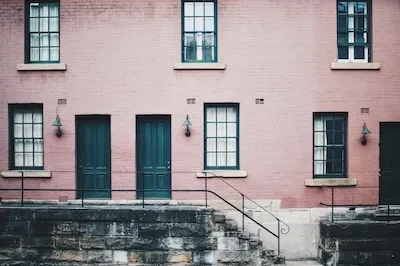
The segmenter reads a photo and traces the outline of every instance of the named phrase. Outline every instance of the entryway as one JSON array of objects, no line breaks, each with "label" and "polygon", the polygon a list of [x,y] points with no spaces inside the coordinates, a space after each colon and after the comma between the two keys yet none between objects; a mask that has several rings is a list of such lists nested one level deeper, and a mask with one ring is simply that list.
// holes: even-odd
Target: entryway
[{"label": "entryway", "polygon": [[380,164],[379,203],[382,204],[393,204],[400,205],[400,158],[399,154],[400,148],[400,122],[380,122]]},{"label": "entryway", "polygon": [[[111,188],[111,160],[110,121],[110,116],[106,115],[98,115],[92,116],[80,115],[76,117],[76,140],[77,188],[90,189],[100,189],[102,190]],[[84,198],[111,198],[111,191],[88,191],[83,194]],[[80,191],[77,191],[77,198],[82,198]]]},{"label": "entryway", "polygon": [[140,190],[144,189],[144,196],[141,191],[138,191],[137,198],[142,198],[167,199],[171,199],[171,117],[168,115],[138,115],[136,118],[136,164],[137,176],[136,189]]}]

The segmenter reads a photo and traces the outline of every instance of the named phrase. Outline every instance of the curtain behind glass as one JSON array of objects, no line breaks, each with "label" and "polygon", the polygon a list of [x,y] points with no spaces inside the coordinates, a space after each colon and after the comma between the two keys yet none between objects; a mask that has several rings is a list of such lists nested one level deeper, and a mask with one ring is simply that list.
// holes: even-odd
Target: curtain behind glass
[{"label": "curtain behind glass", "polygon": [[314,120],[314,174],[317,175],[325,175],[326,173],[327,146],[326,148],[327,143],[326,128],[326,119],[323,117],[315,117]]}]

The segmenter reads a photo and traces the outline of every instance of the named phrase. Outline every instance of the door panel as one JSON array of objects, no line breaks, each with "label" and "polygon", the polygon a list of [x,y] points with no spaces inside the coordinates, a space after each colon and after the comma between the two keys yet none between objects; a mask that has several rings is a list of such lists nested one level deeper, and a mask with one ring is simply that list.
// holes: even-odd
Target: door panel
[{"label": "door panel", "polygon": [[[171,173],[170,168],[171,156],[170,121],[170,116],[137,116],[137,130],[136,134],[137,160],[137,190],[145,189],[144,196],[146,198],[171,198]],[[140,198],[143,196],[142,192],[138,190],[137,197]]]},{"label": "door panel", "polygon": [[[110,116],[76,116],[76,127],[77,171],[77,187],[85,189],[110,189],[111,185],[110,162],[111,158],[110,151]],[[88,191],[83,194],[84,198],[111,198],[111,191]],[[78,199],[82,197],[81,193],[78,191],[77,195]]]},{"label": "door panel", "polygon": [[379,200],[380,204],[400,204],[400,156],[398,156],[400,149],[400,123],[390,122],[380,123],[380,177]]}]

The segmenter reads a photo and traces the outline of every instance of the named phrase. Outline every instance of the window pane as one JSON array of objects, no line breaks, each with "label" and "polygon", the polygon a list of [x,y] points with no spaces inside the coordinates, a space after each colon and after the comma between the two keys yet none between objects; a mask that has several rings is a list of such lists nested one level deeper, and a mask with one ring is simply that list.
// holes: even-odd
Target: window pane
[{"label": "window pane", "polygon": [[227,148],[227,143],[225,138],[221,138],[217,139],[217,151],[220,152],[226,152]]},{"label": "window pane", "polygon": [[22,138],[23,136],[23,125],[21,124],[14,124],[14,138]]},{"label": "window pane", "polygon": [[343,1],[342,1],[338,3],[338,12],[341,14],[347,14],[347,2]]},{"label": "window pane", "polygon": [[42,113],[36,112],[34,113],[33,114],[33,122],[36,123],[42,123]]},{"label": "window pane", "polygon": [[226,108],[217,108],[217,121],[220,122],[226,122]]},{"label": "window pane", "polygon": [[204,16],[204,2],[195,2],[195,16]]},{"label": "window pane", "polygon": [[343,131],[344,121],[341,119],[336,119],[334,122],[334,128],[335,130],[339,130]]},{"label": "window pane", "polygon": [[50,31],[52,32],[59,31],[59,19],[57,18],[50,18]]},{"label": "window pane", "polygon": [[53,17],[57,17],[58,15],[58,5],[50,5],[50,16]]},{"label": "window pane", "polygon": [[23,153],[15,153],[14,158],[14,164],[16,167],[20,167],[23,166],[24,159],[23,157]]},{"label": "window pane", "polygon": [[214,31],[214,18],[205,18],[205,31]]},{"label": "window pane", "polygon": [[184,16],[194,16],[194,3],[189,2],[185,2],[184,5]]},{"label": "window pane", "polygon": [[226,137],[227,133],[227,128],[225,123],[218,123],[217,126],[217,137]]},{"label": "window pane", "polygon": [[30,6],[30,17],[39,17],[39,4],[37,3],[31,3]]},{"label": "window pane", "polygon": [[323,161],[314,161],[314,174],[317,175],[325,175],[326,173],[326,169],[325,162]]},{"label": "window pane", "polygon": [[33,152],[33,140],[31,139],[24,139],[24,151],[27,152]]},{"label": "window pane", "polygon": [[216,150],[216,139],[214,138],[208,138],[207,141],[207,152],[213,151],[214,153]]},{"label": "window pane", "polygon": [[355,46],[354,49],[354,58],[357,59],[366,59],[365,57],[365,53],[364,46]]},{"label": "window pane", "polygon": [[15,139],[17,140],[14,140],[14,152],[23,152],[23,140],[19,139]]},{"label": "window pane", "polygon": [[215,122],[216,120],[216,108],[210,107],[208,107],[206,111],[207,121],[208,122]]},{"label": "window pane", "polygon": [[39,48],[31,48],[30,51],[30,60],[33,61],[39,61]]},{"label": "window pane", "polygon": [[43,153],[35,153],[34,156],[34,166],[37,167],[42,167],[43,165]]},{"label": "window pane", "polygon": [[49,15],[48,10],[49,10],[48,5],[46,5],[42,4],[40,7],[40,16],[43,17],[47,17]]},{"label": "window pane", "polygon": [[234,152],[236,152],[236,139],[234,138],[228,138],[227,141],[227,151]]},{"label": "window pane", "polygon": [[31,34],[30,45],[30,47],[38,47],[39,45],[39,34]]},{"label": "window pane", "polygon": [[31,18],[30,21],[30,32],[38,32],[39,30],[39,19],[37,18]]},{"label": "window pane", "polygon": [[314,132],[314,145],[317,146],[323,146],[327,144],[326,136],[325,132]]},{"label": "window pane", "polygon": [[217,156],[217,166],[226,166],[226,153],[218,153]]},{"label": "window pane", "polygon": [[216,153],[207,153],[207,166],[211,167],[215,167],[216,165]]},{"label": "window pane", "polygon": [[24,118],[23,122],[26,123],[32,123],[32,113],[30,112],[26,112],[25,114],[24,112],[24,117],[22,118]]},{"label": "window pane", "polygon": [[231,166],[232,167],[236,166],[236,153],[227,153],[227,166]]},{"label": "window pane", "polygon": [[40,45],[41,47],[45,46],[49,46],[49,34],[40,34]]},{"label": "window pane", "polygon": [[59,34],[57,33],[54,33],[50,34],[50,46],[59,46]]},{"label": "window pane", "polygon": [[48,30],[48,25],[49,21],[48,18],[41,18],[40,21],[40,32],[48,32],[49,28]]},{"label": "window pane", "polygon": [[34,140],[34,148],[35,152],[43,152],[43,139],[38,139]]},{"label": "window pane", "polygon": [[204,18],[202,17],[195,17],[195,31],[204,31]]},{"label": "window pane", "polygon": [[36,138],[42,138],[42,125],[40,124],[34,124],[33,127],[33,137]]},{"label": "window pane", "polygon": [[236,123],[228,123],[227,126],[227,136],[230,137],[236,137],[237,135],[237,130]]},{"label": "window pane", "polygon": [[348,53],[348,47],[346,46],[339,46],[338,49],[338,58],[341,59],[347,59],[349,58]]},{"label": "window pane", "polygon": [[216,137],[216,124],[214,123],[207,123],[207,137]]},{"label": "window pane", "polygon": [[338,43],[342,45],[347,45],[348,43],[348,33],[338,33]]},{"label": "window pane", "polygon": [[25,162],[24,166],[33,166],[33,153],[25,153],[24,156],[25,154],[24,158]]},{"label": "window pane", "polygon": [[364,39],[364,33],[356,33],[356,41],[354,41],[358,44],[362,44],[366,43],[366,39]]},{"label": "window pane", "polygon": [[230,122],[236,122],[237,115],[236,108],[231,107],[227,107],[229,108],[226,108],[227,112],[227,121]]},{"label": "window pane", "polygon": [[185,18],[185,23],[184,28],[185,32],[186,32],[190,31],[188,32],[194,31],[194,18],[190,17],[189,18]]},{"label": "window pane", "polygon": [[59,48],[57,47],[53,47],[51,48],[50,49],[50,60],[53,61],[59,61]]},{"label": "window pane", "polygon": [[358,2],[356,7],[355,9],[355,13],[361,14],[365,14],[367,13],[366,4],[365,2]]},{"label": "window pane", "polygon": [[338,16],[338,32],[347,32],[348,28],[347,27],[347,16]]},{"label": "window pane", "polygon": [[19,112],[14,112],[14,117],[13,115],[14,123],[22,123],[23,121],[23,114]]},{"label": "window pane", "polygon": [[206,2],[205,5],[205,16],[214,16],[214,3],[212,2]]},{"label": "window pane", "polygon": [[24,138],[31,138],[32,136],[32,124],[24,124],[23,127],[24,128],[23,131]]},{"label": "window pane", "polygon": [[49,59],[49,48],[47,47],[43,48],[41,48],[40,51],[40,60],[43,61],[48,61]]}]

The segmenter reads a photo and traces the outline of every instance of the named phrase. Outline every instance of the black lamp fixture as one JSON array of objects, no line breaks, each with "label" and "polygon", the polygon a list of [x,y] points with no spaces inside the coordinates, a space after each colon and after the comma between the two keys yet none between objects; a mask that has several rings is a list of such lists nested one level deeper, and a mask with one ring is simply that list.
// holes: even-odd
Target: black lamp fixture
[{"label": "black lamp fixture", "polygon": [[57,127],[56,135],[57,137],[61,137],[62,136],[62,132],[61,129],[62,123],[61,123],[59,115],[57,113],[55,121],[52,124],[52,126]]},{"label": "black lamp fixture", "polygon": [[191,134],[189,126],[193,125],[192,124],[189,119],[188,115],[187,115],[185,120],[183,124],[185,127],[186,125],[186,129],[185,134],[188,138]]},{"label": "black lamp fixture", "polygon": [[366,123],[364,121],[363,127],[361,133],[362,134],[361,143],[362,145],[366,145],[367,144],[367,140],[366,135],[371,134],[371,132],[367,127]]}]

